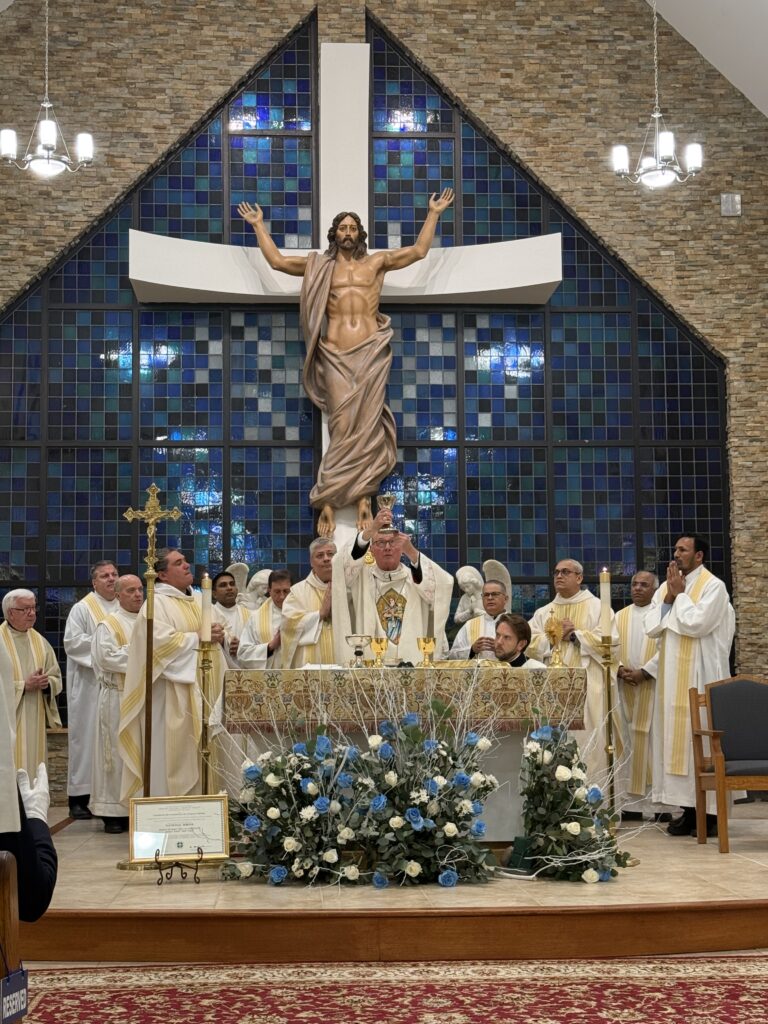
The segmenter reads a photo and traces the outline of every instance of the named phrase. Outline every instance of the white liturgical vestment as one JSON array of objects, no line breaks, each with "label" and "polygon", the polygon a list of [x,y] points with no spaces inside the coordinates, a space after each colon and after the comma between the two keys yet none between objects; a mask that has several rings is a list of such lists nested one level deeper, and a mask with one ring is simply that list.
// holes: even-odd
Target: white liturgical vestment
[{"label": "white liturgical vestment", "polygon": [[643,797],[650,792],[651,780],[651,750],[654,742],[651,733],[656,684],[657,660],[657,641],[647,636],[645,630],[645,621],[650,605],[642,606],[632,604],[616,612],[616,623],[619,635],[619,664],[633,670],[642,669],[652,677],[637,684],[619,681],[618,687],[628,731],[629,745],[628,761],[625,774],[628,793],[635,797]]},{"label": "white liturgical vestment", "polygon": [[496,618],[484,612],[482,615],[473,617],[461,627],[455,638],[448,655],[449,659],[470,659],[472,655],[472,645],[481,637],[495,638],[496,624]]},{"label": "white liturgical vestment", "polygon": [[293,585],[282,607],[281,634],[282,668],[300,668],[306,664],[334,664],[333,628],[330,620],[321,620],[319,614],[329,584],[323,582],[311,571],[309,576]]},{"label": "white liturgical vestment", "polygon": [[279,669],[282,665],[282,643],[271,656],[268,651],[268,645],[281,625],[282,611],[269,599],[256,610],[252,612],[242,634],[238,654],[238,661],[241,668],[250,670]]},{"label": "white liturgical vestment", "polygon": [[232,656],[229,651],[230,641],[235,638],[239,640],[250,616],[250,608],[243,604],[236,604],[232,607],[228,608],[217,602],[212,605],[212,622],[219,623],[223,627],[225,640],[222,648],[227,666],[231,668],[239,668],[239,648],[237,656]]}]

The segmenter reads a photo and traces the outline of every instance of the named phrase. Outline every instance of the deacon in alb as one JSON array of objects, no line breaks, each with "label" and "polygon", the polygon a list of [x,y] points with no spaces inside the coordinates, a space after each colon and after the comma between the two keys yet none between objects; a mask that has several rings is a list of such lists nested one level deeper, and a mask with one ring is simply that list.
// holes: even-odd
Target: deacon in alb
[{"label": "deacon in alb", "polygon": [[[423,660],[416,641],[420,637],[434,637],[436,642],[435,656],[439,659],[444,656],[446,646],[445,629],[453,587],[453,577],[417,550],[408,536],[397,531],[387,532],[392,522],[392,509],[381,508],[369,526],[359,532],[354,540],[342,547],[334,559],[333,580],[333,620],[337,663],[346,664],[351,654],[344,637],[351,634],[386,636],[389,642],[384,657],[385,663],[397,665],[401,660],[416,664]],[[373,560],[370,564],[365,557],[370,549]],[[409,560],[407,565],[400,562],[403,555]],[[368,658],[373,656],[368,647]]]}]

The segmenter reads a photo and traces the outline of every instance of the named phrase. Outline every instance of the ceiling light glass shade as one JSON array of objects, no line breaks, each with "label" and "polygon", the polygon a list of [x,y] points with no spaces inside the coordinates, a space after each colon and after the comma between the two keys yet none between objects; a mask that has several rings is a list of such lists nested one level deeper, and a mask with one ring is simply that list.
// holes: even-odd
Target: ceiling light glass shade
[{"label": "ceiling light glass shade", "polygon": [[2,129],[0,132],[0,158],[11,160],[15,160],[17,156],[17,139],[16,132],[11,129]]},{"label": "ceiling light glass shade", "polygon": [[84,164],[92,162],[94,154],[93,136],[89,133],[79,133],[76,137],[76,149],[79,162]]},{"label": "ceiling light glass shade", "polygon": [[685,153],[685,160],[688,173],[694,173],[701,169],[703,165],[703,155],[701,145],[697,143],[692,143],[687,145]]}]

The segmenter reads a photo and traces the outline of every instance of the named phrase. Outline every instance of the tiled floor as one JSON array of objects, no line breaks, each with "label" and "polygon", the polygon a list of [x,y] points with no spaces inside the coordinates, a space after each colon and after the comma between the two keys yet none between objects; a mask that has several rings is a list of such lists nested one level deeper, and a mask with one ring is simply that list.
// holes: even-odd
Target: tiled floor
[{"label": "tiled floor", "polygon": [[[100,821],[72,822],[53,837],[59,854],[59,877],[52,908],[155,909],[353,909],[357,908],[424,909],[432,908],[605,906],[654,903],[768,899],[768,802],[736,807],[731,824],[731,854],[720,855],[716,839],[700,846],[693,838],[671,838],[658,826],[621,830],[620,844],[640,862],[621,872],[619,878],[608,884],[590,885],[501,877],[487,885],[461,886],[449,891],[435,885],[374,890],[371,886],[352,887],[296,886],[273,888],[261,882],[222,882],[213,868],[203,869],[199,886],[176,879],[158,888],[156,872],[118,870],[117,863],[128,856],[126,835],[105,835]],[[52,824],[67,812],[52,808]]]}]

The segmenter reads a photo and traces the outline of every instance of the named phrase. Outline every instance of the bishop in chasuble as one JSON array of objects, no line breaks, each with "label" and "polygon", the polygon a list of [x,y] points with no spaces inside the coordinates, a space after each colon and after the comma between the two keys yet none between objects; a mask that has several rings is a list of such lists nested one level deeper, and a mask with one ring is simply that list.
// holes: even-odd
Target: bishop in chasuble
[{"label": "bishop in chasuble", "polygon": [[[202,714],[209,714],[221,690],[225,665],[222,651],[223,629],[217,622],[211,625],[212,653],[211,707],[204,709],[201,689],[200,646],[199,632],[202,625],[200,594],[191,591],[192,575],[189,564],[180,551],[164,549],[158,552],[157,573],[154,600],[151,776],[149,793],[153,796],[181,796],[201,792],[201,756]],[[146,603],[139,612],[131,639],[120,711],[119,748],[123,763],[121,801],[126,802],[133,796],[142,795],[143,785],[145,663],[147,634]]]},{"label": "bishop in chasuble", "polygon": [[[599,784],[605,781],[608,767],[605,749],[605,726],[607,715],[600,638],[600,600],[587,590],[582,590],[583,570],[581,564],[571,558],[559,561],[554,571],[555,600],[536,610],[530,622],[532,638],[525,655],[549,663],[552,648],[544,628],[551,614],[561,624],[564,639],[560,645],[563,664],[570,667],[587,669],[587,692],[584,710],[584,730],[573,731],[587,766],[590,780]],[[614,701],[614,743],[619,760],[623,754],[622,724],[616,693]],[[612,626],[612,646],[618,649],[618,635],[614,620]],[[615,691],[615,665],[612,672]]]},{"label": "bishop in chasuble", "polygon": [[[386,636],[389,642],[384,657],[385,664],[396,665],[402,661],[418,664],[423,660],[417,642],[418,637],[431,636],[436,640],[435,659],[444,658],[447,647],[445,629],[453,587],[453,577],[417,550],[407,535],[391,530],[392,514],[391,509],[381,508],[371,525],[360,531],[354,541],[342,547],[333,561],[333,621],[337,663],[347,664],[351,653],[344,637],[351,634]],[[400,560],[404,556],[409,560],[407,565]],[[366,657],[373,657],[368,647]]]}]

